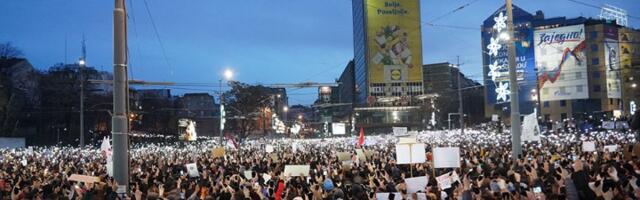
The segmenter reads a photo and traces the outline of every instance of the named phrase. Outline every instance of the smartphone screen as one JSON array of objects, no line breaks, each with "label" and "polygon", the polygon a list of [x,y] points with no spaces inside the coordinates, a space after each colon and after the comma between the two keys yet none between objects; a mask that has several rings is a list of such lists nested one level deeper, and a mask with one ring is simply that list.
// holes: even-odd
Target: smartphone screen
[{"label": "smartphone screen", "polygon": [[541,187],[534,187],[533,190],[534,193],[541,193],[542,192]]}]

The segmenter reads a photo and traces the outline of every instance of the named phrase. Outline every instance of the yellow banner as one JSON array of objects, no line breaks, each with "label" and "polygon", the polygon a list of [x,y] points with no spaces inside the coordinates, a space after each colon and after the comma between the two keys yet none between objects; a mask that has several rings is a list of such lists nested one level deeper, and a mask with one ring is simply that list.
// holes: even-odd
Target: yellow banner
[{"label": "yellow banner", "polygon": [[369,76],[371,83],[407,82],[422,82],[422,56],[420,20],[420,9],[419,0],[367,0],[365,5],[367,10],[366,14],[368,54]]}]

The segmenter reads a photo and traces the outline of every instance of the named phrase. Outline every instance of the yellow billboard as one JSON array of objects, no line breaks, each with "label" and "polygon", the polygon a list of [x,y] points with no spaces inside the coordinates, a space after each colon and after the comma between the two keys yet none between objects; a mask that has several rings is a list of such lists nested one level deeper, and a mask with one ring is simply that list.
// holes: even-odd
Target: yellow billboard
[{"label": "yellow billboard", "polygon": [[369,77],[370,83],[413,82],[419,82],[422,86],[422,54],[420,20],[420,9],[419,0],[366,0],[366,20],[368,63]]}]

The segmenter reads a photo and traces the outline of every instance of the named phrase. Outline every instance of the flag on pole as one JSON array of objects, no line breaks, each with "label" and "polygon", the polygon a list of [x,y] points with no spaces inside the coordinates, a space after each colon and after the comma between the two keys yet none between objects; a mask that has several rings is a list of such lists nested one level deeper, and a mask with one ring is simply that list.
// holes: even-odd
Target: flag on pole
[{"label": "flag on pole", "polygon": [[238,149],[238,145],[236,141],[229,135],[225,135],[227,142],[227,146],[229,146],[231,148]]},{"label": "flag on pole", "polygon": [[108,137],[104,137],[102,142],[101,145],[100,149],[103,156],[108,157],[112,154],[112,148]]},{"label": "flag on pole", "polygon": [[364,130],[362,126],[360,129],[360,133],[357,145],[360,146],[364,145],[365,141]]}]

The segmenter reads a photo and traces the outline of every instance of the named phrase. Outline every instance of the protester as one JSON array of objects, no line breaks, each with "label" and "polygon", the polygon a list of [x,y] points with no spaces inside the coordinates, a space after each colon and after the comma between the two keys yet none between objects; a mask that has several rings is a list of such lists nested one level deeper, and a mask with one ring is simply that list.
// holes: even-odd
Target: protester
[{"label": "protester", "polygon": [[[426,144],[427,162],[419,164],[397,164],[395,148],[398,139],[392,136],[367,136],[362,147],[367,154],[366,159],[356,156],[355,148],[359,137],[315,139],[268,139],[246,140],[236,148],[230,143],[225,144],[225,152],[222,157],[215,157],[211,150],[219,146],[214,139],[201,138],[195,142],[176,141],[176,137],[153,137],[139,134],[133,137],[130,152],[130,186],[127,198],[132,199],[301,199],[305,200],[322,199],[374,199],[384,196],[388,199],[573,199],[640,199],[640,162],[633,146],[636,140],[634,133],[613,131],[593,132],[578,137],[578,132],[550,132],[542,135],[540,141],[524,144],[522,155],[517,159],[511,159],[510,133],[501,133],[488,127],[465,130],[465,136],[456,131],[432,131],[417,133],[417,140]],[[117,192],[118,184],[108,175],[107,162],[110,153],[108,147],[84,148],[54,146],[0,150],[0,199],[119,199]],[[431,151],[432,147],[460,147],[460,168],[433,169]],[[284,168],[288,165],[310,165],[309,176],[285,175]],[[407,193],[411,185],[404,180],[423,176],[428,176],[427,186],[414,193]],[[72,174],[78,174],[99,177],[100,183],[87,183],[68,180]],[[456,174],[460,178],[451,178],[452,186],[444,189],[435,177]],[[595,141],[597,149],[593,152],[583,151],[582,144],[586,141]],[[338,156],[338,152],[349,152],[351,158],[344,163]],[[191,176],[191,171],[186,166],[194,162],[197,167],[197,176]],[[617,150],[610,152],[603,149],[607,145],[617,145]],[[273,146],[273,153],[267,153],[266,145]]]}]

